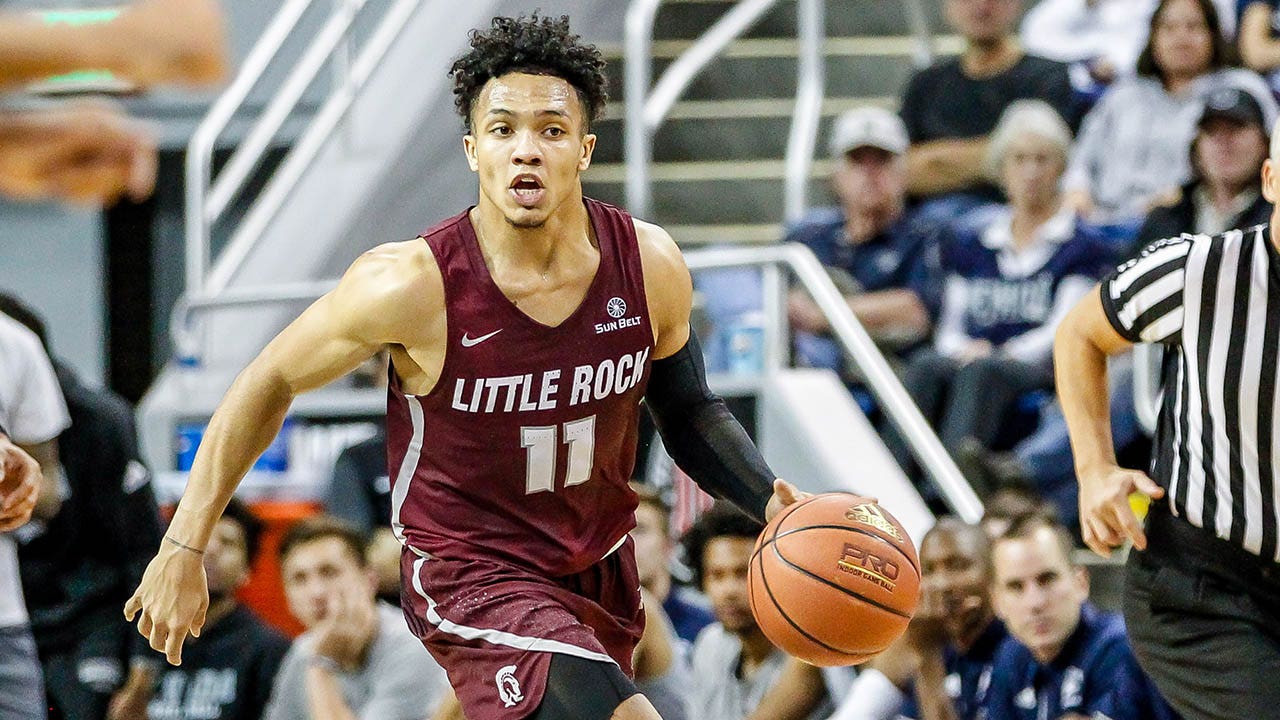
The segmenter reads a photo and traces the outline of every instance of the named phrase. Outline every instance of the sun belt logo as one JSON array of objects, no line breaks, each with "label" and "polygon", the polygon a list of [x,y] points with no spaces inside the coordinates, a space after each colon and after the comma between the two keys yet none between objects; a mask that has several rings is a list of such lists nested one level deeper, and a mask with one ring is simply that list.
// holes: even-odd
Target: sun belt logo
[{"label": "sun belt logo", "polygon": [[495,676],[495,680],[500,698],[506,707],[513,707],[524,699],[521,690],[519,683],[514,674],[517,668],[515,665],[509,665],[500,669]]},{"label": "sun belt logo", "polygon": [[629,306],[623,298],[615,296],[608,300],[606,306],[606,312],[613,320],[609,322],[594,324],[595,331],[597,335],[640,325],[642,320],[641,316],[631,317],[625,317]]}]

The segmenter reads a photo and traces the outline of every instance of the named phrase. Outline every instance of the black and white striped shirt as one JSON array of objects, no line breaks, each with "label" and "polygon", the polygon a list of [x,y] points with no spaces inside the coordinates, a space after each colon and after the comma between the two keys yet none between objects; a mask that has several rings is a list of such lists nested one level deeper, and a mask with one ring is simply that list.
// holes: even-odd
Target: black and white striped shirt
[{"label": "black and white striped shirt", "polygon": [[1280,511],[1280,422],[1280,363],[1280,260],[1266,225],[1214,236],[1186,235],[1152,243],[1102,281],[1101,301],[1107,317],[1118,333],[1133,342],[1162,343],[1168,348],[1162,375],[1164,398],[1158,426],[1152,476],[1166,490],[1173,513],[1263,558],[1280,561],[1276,522]]}]

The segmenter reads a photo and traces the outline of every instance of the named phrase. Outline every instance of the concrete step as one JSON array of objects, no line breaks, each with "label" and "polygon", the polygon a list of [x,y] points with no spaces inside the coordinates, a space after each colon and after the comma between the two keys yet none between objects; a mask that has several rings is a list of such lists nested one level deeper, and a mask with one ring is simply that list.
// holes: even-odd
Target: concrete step
[{"label": "concrete step", "polygon": [[[690,160],[747,160],[785,157],[794,103],[791,99],[765,100],[694,101],[676,104],[668,120],[654,136],[653,157],[656,162]],[[597,125],[597,142],[594,158],[595,163],[623,162],[624,124],[620,117],[623,108],[615,104],[608,116]],[[817,155],[824,155],[831,125],[839,114],[853,107],[874,105],[896,110],[899,100],[895,97],[886,96],[873,98],[829,98],[824,102],[823,115],[819,129]]]},{"label": "concrete step", "polygon": [[[903,3],[880,0],[826,0],[825,27],[828,35],[877,35],[900,34],[909,32],[908,16]],[[675,39],[687,39],[697,37],[728,11],[735,3],[728,0],[674,0],[661,5],[655,23],[655,35],[660,38]],[[794,37],[796,33],[796,4],[791,0],[780,2],[749,30],[746,37]],[[925,11],[932,31],[939,32],[944,26],[940,3],[935,0],[924,0]]]},{"label": "concrete step", "polygon": [[[753,161],[696,161],[655,165],[653,169],[653,216],[645,219],[665,225],[773,225],[781,222],[784,212],[784,189],[785,163],[780,160],[757,160]],[[625,207],[623,180],[626,171],[622,165],[607,164],[593,167],[582,177],[586,195]],[[819,160],[814,166],[809,187],[810,206],[826,205],[832,202],[826,179],[830,173],[831,161]]]},{"label": "concrete step", "polygon": [[[752,40],[733,43],[724,55],[711,62],[687,88],[682,100],[713,100],[729,98],[770,99],[794,96],[796,81],[795,40]],[[899,96],[914,68],[910,55],[913,41],[905,37],[885,37],[831,38],[825,46],[826,66],[825,94],[830,97]],[[624,100],[622,62],[610,62],[608,70],[610,97]],[[671,63],[680,43],[675,43],[654,60],[654,81]],[[958,44],[949,40],[940,46],[950,53],[958,49]]]}]

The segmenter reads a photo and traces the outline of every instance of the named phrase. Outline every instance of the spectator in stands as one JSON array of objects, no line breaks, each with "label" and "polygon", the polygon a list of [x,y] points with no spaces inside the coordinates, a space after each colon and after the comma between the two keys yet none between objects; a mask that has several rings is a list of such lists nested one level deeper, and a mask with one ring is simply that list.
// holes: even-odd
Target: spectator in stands
[{"label": "spectator in stands", "polygon": [[[1009,196],[1009,206],[979,233],[961,233],[943,247],[941,264],[945,287],[933,348],[915,354],[904,372],[904,384],[925,415],[938,428],[944,445],[953,452],[968,437],[989,448],[999,437],[1009,416],[1025,392],[1051,389],[1053,335],[1058,323],[1104,270],[1111,255],[1103,242],[1062,203],[1059,185],[1072,140],[1066,124],[1051,107],[1040,101],[1019,101],[1006,110],[989,144],[988,165]],[[890,445],[905,468],[911,459],[899,435],[890,434]]]},{"label": "spectator in stands", "polygon": [[925,217],[952,221],[979,207],[1001,200],[1001,195],[984,174],[987,139],[1005,108],[1019,99],[1041,99],[1074,124],[1073,97],[1066,64],[1024,53],[1013,33],[1024,3],[1019,0],[944,0],[948,23],[965,38],[966,48],[958,58],[948,58],[914,74],[907,87],[900,110],[912,144],[906,156],[909,194],[929,200],[920,208]]},{"label": "spectator in stands", "polygon": [[406,626],[401,612],[375,600],[375,579],[365,560],[363,537],[348,524],[326,515],[303,519],[286,532],[278,552],[289,609],[307,629],[290,650],[279,673],[265,717],[271,720],[306,720],[312,717],[332,717],[334,712],[382,720],[419,720],[432,714],[447,692],[445,674]]},{"label": "spectator in stands", "polygon": [[[1152,210],[1139,231],[1132,253],[1154,241],[1188,232],[1215,234],[1231,229],[1247,228],[1267,222],[1272,208],[1261,195],[1260,169],[1269,152],[1269,134],[1262,108],[1251,93],[1237,88],[1222,88],[1207,97],[1190,150],[1195,178],[1181,188],[1177,203]],[[957,461],[967,476],[988,487],[1006,484],[1027,484],[1055,506],[1059,518],[1075,531],[1078,514],[1078,492],[1066,423],[1056,402],[1042,412],[1038,429],[1010,453],[993,454],[972,442],[957,449]],[[1132,392],[1115,392],[1111,399],[1112,434],[1118,451],[1141,438]],[[1113,360],[1109,369],[1111,387],[1127,388],[1132,384],[1132,367],[1126,360]]]},{"label": "spectator in stands", "polygon": [[1149,40],[1138,61],[1136,76],[1119,80],[1086,117],[1064,183],[1068,205],[1094,224],[1107,226],[1107,235],[1127,247],[1150,208],[1167,201],[1192,174],[1187,149],[1194,135],[1197,116],[1205,97],[1224,87],[1237,87],[1250,91],[1258,102],[1269,126],[1276,117],[1276,104],[1264,82],[1252,71],[1227,68],[1231,58],[1231,48],[1222,36],[1218,13],[1211,0],[1162,0],[1151,19]]},{"label": "spectator in stands", "polygon": [[242,501],[233,497],[216,525],[203,559],[209,586],[210,600],[202,633],[185,647],[182,666],[164,665],[157,683],[136,688],[113,709],[113,718],[161,720],[257,720],[262,717],[278,671],[291,642],[237,601],[235,593],[249,581],[251,565],[258,554],[262,523]]},{"label": "spectator in stands", "polygon": [[692,644],[700,631],[715,620],[706,599],[697,591],[676,584],[671,574],[671,565],[674,558],[675,547],[670,530],[670,513],[658,492],[646,485],[632,482],[631,487],[638,494],[639,504],[636,510],[636,527],[631,533],[635,546],[635,553],[641,586],[660,603],[662,609],[677,636],[686,644]]},{"label": "spectator in stands", "polygon": [[954,518],[941,518],[922,540],[920,550],[922,579],[921,600],[904,637],[870,662],[854,682],[852,689],[830,720],[891,720],[901,718],[973,720],[980,717],[997,649],[1008,635],[1002,622],[995,617],[989,598],[991,575],[989,538],[980,526],[967,524]]},{"label": "spectator in stands", "polygon": [[56,514],[17,531],[23,590],[44,674],[50,707],[59,718],[93,720],[105,717],[114,693],[121,689],[128,669],[130,683],[137,684],[152,679],[157,657],[121,617],[119,608],[136,585],[161,538],[159,513],[150,483],[150,473],[140,462],[132,409],[125,400],[107,390],[94,390],[83,385],[68,366],[52,358],[43,319],[14,296],[0,293],[0,312],[33,332],[50,359],[69,412],[70,425],[59,437],[56,451],[63,471]]},{"label": "spectator in stands", "polygon": [[1238,41],[1241,58],[1246,67],[1264,75],[1273,93],[1280,96],[1280,0],[1240,0],[1240,29]]},{"label": "spectator in stands", "polygon": [[1139,667],[1126,639],[1123,621],[1118,615],[1102,612],[1088,603],[1089,585],[1087,571],[1071,560],[1072,541],[1066,529],[1044,515],[1029,515],[1017,521],[992,546],[992,597],[995,609],[1016,642],[1005,642],[996,655],[986,704],[988,720],[1019,720],[1102,715],[1113,720],[1163,720],[1176,717]]},{"label": "spectator in stands", "polygon": [[[837,165],[830,182],[840,206],[813,211],[786,235],[785,241],[806,245],[830,271],[854,315],[879,344],[893,350],[919,343],[927,335],[931,321],[928,305],[935,294],[930,286],[930,259],[935,259],[939,236],[936,226],[911,221],[906,210],[906,164],[903,156],[909,146],[906,129],[899,117],[882,108],[867,107],[850,110],[837,119],[830,141],[830,152]],[[829,337],[829,321],[805,292],[795,290],[790,299],[789,318],[797,334],[796,349],[802,363],[814,367],[841,368],[841,353]]]},{"label": "spectator in stands", "polygon": [[[788,656],[771,644],[756,623],[748,602],[748,567],[754,544],[762,528],[758,522],[725,503],[718,502],[697,521],[684,538],[684,546],[696,580],[711,601],[717,621],[703,630],[694,644],[688,717],[700,720],[743,720],[750,715],[770,688],[777,682]],[[829,707],[823,690],[808,697],[796,697],[791,705],[803,708],[814,717],[824,717]]]},{"label": "spectator in stands", "polygon": [[1134,74],[1137,59],[1147,39],[1146,29],[1157,0],[1040,0],[1024,16],[1019,33],[1021,42],[1027,52],[1068,64],[1073,87],[1090,104],[1117,78]]},{"label": "spectator in stands", "polygon": [[[17,321],[0,313],[0,398],[0,424],[10,441],[41,464],[39,497],[32,513],[32,521],[17,530],[38,526],[56,515],[60,505],[61,470],[58,463],[57,438],[71,422],[53,368],[36,335]],[[0,538],[0,659],[0,684],[5,690],[0,696],[0,716],[8,720],[45,720],[47,707],[41,665],[24,601],[14,534],[2,534]]]},{"label": "spectator in stands", "polygon": [[1187,232],[1215,234],[1231,229],[1244,229],[1268,222],[1271,207],[1261,195],[1260,168],[1268,156],[1270,128],[1263,109],[1251,93],[1235,88],[1223,88],[1209,95],[1196,125],[1197,131],[1190,150],[1193,179],[1182,187],[1176,204],[1154,209],[1144,221],[1133,246],[1134,252],[1153,241]]}]

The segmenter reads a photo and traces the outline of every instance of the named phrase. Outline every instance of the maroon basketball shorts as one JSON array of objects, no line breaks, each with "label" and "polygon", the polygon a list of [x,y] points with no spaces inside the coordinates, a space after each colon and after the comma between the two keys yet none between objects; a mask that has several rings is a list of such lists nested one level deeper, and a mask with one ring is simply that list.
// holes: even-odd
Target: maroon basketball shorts
[{"label": "maroon basketball shorts", "polygon": [[445,670],[467,717],[482,720],[518,720],[534,712],[542,701],[553,652],[617,664],[628,677],[633,677],[632,653],[645,625],[633,544],[629,537],[618,549],[579,574],[557,578],[542,577],[530,570],[499,562],[425,559],[407,550],[402,555],[402,602],[407,623]]}]

